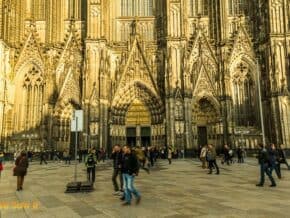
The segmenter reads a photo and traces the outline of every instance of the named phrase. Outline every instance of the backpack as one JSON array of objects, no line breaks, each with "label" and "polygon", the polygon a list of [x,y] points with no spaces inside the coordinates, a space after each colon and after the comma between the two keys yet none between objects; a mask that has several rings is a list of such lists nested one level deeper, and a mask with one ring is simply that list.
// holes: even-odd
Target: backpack
[{"label": "backpack", "polygon": [[93,166],[95,163],[95,159],[94,161],[93,155],[89,155],[87,161],[87,165],[89,166]]}]

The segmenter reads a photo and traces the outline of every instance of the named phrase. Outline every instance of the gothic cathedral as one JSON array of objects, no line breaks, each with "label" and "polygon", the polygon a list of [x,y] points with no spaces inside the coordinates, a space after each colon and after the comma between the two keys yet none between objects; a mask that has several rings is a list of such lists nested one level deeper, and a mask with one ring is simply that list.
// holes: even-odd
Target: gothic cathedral
[{"label": "gothic cathedral", "polygon": [[5,150],[11,151],[24,148],[37,150],[44,148],[62,150],[70,146],[72,136],[70,125],[73,111],[81,108],[84,112],[84,121],[83,132],[79,134],[81,147],[95,146],[110,149],[113,144],[128,144],[134,146],[170,146],[191,152],[200,145],[211,143],[219,147],[226,143],[234,147],[241,145],[250,149],[262,141],[262,133],[265,132],[267,142],[282,143],[290,148],[290,0],[33,0],[0,0],[0,122],[1,144]]}]

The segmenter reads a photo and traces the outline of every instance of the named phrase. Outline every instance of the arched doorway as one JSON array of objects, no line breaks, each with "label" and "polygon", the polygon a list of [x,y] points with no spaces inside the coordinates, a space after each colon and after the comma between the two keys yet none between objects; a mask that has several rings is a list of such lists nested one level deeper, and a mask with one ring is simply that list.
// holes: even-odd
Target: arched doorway
[{"label": "arched doorway", "polygon": [[216,104],[212,98],[203,96],[205,97],[198,98],[196,102],[194,103],[193,108],[192,124],[193,130],[194,143],[200,146],[207,145],[205,144],[221,145],[222,128],[222,124],[219,111]]},{"label": "arched doorway", "polygon": [[134,100],[129,107],[128,111],[127,111],[125,123],[126,125],[126,144],[133,146],[149,146],[151,143],[151,115],[148,109],[144,104],[143,102],[138,99],[134,99]]},{"label": "arched doorway", "polygon": [[143,83],[139,81],[128,84],[122,91],[117,93],[112,103],[112,107],[110,117],[110,135],[112,144],[124,144],[128,143],[132,145],[146,146],[150,145],[157,146],[163,146],[165,143],[164,112],[163,104],[159,96],[150,88],[149,88]]}]

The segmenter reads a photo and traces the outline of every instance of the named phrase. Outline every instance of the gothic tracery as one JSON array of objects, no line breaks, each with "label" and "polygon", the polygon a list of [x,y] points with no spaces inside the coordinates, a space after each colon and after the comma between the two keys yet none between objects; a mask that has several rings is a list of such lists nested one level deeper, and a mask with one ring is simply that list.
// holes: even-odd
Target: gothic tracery
[{"label": "gothic tracery", "polygon": [[[126,144],[127,140],[136,145],[146,144],[175,146],[193,150],[199,144],[210,142],[217,145],[227,142],[237,146],[242,140],[237,132],[247,130],[245,146],[251,146],[261,139],[261,131],[257,91],[259,82],[261,83],[263,102],[267,124],[272,127],[266,130],[267,139],[279,143],[290,144],[289,127],[289,40],[289,6],[286,0],[259,1],[241,0],[214,1],[208,0],[86,0],[54,0],[50,1],[38,0],[0,0],[0,86],[1,90],[0,113],[1,144],[16,144],[23,143],[23,138],[32,135],[36,150],[44,147],[62,149],[69,147],[71,139],[70,120],[74,109],[84,109],[84,133],[81,138],[82,147],[90,146],[109,147],[114,143]],[[202,137],[208,141],[200,141]]]}]

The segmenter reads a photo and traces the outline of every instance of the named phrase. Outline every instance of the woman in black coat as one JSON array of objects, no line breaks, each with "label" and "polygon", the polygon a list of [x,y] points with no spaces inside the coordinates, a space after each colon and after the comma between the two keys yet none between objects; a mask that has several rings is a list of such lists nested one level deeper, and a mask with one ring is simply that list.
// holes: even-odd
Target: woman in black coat
[{"label": "woman in black coat", "polygon": [[25,151],[22,151],[20,155],[16,158],[14,170],[14,176],[17,176],[17,191],[19,191],[23,189],[24,176],[25,177],[27,173],[28,164],[29,166],[27,155]]}]

